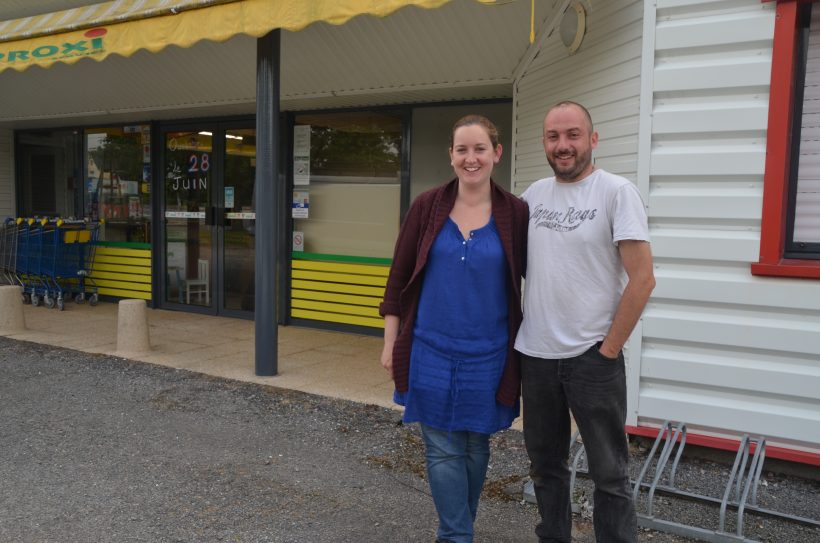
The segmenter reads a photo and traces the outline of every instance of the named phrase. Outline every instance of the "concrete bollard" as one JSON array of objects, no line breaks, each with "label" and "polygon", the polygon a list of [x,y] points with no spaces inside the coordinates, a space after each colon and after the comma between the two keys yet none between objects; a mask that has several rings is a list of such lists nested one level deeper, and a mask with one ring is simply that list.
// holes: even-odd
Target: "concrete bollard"
[{"label": "concrete bollard", "polygon": [[2,285],[0,288],[0,334],[10,334],[24,331],[26,328],[23,308],[22,293],[22,287],[15,285]]},{"label": "concrete bollard", "polygon": [[121,300],[118,304],[117,343],[117,354],[128,354],[145,353],[151,351],[149,335],[146,301],[137,299]]}]

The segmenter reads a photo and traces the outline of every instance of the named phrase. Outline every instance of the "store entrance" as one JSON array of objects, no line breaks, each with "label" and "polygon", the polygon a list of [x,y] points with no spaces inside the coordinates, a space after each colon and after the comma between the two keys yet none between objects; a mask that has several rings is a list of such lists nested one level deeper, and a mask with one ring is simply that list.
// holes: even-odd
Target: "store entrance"
[{"label": "store entrance", "polygon": [[232,123],[217,122],[167,126],[161,129],[163,186],[162,204],[163,212],[162,230],[163,284],[161,289],[163,307],[184,309],[208,314],[254,318],[254,238],[255,224],[254,191],[256,160],[255,126],[253,121]]}]

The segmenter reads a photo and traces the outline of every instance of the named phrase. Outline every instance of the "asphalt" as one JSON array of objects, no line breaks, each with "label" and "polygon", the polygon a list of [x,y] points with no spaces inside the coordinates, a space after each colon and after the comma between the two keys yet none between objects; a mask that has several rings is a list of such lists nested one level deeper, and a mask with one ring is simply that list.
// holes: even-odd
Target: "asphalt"
[{"label": "asphalt", "polygon": [[[414,429],[401,425],[395,410],[112,357],[0,338],[0,406],[3,414],[0,423],[0,541],[5,542],[399,542],[434,541],[435,513],[423,476],[422,446]],[[519,431],[497,436],[494,446],[505,448],[504,465],[492,466],[487,498],[482,505],[476,542],[530,541],[536,514],[533,507],[504,495],[503,489],[511,480],[520,482],[523,454]]]}]

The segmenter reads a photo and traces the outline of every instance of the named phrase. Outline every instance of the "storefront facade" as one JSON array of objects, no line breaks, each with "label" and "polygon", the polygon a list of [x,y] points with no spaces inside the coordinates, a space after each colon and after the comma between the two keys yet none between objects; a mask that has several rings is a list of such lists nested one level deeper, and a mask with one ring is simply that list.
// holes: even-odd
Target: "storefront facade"
[{"label": "storefront facade", "polygon": [[[230,118],[204,118],[110,126],[23,130],[15,131],[15,167],[16,217],[79,217],[101,222],[95,279],[102,297],[145,299],[154,307],[253,319],[255,299],[254,235],[255,231],[256,129],[253,115]],[[382,325],[377,309],[402,215],[415,195],[450,178],[447,153],[449,127],[459,116],[477,111],[497,120],[504,132],[503,145],[509,142],[511,106],[507,100],[484,101],[461,104],[447,103],[282,113],[285,166],[280,174],[286,183],[290,215],[283,223],[281,243],[292,247],[284,256],[291,274],[290,284],[283,283],[278,295],[289,302],[279,322],[354,329],[377,334]],[[495,180],[509,189],[509,160],[500,167]],[[151,261],[156,261],[159,274],[151,274]]]},{"label": "storefront facade", "polygon": [[[30,114],[16,110],[15,128],[2,130],[14,139],[10,177],[0,190],[8,190],[6,216],[71,216],[103,221],[98,276],[101,296],[143,298],[158,307],[249,318],[254,315],[255,148],[254,39],[236,34],[223,43],[201,42],[184,49],[170,48],[150,55],[139,52],[127,59],[113,56],[100,62],[82,61],[6,74],[20,89],[62,86],[67,79],[88,91],[66,92],[50,114],[29,98]],[[334,89],[318,92],[308,80],[281,98],[281,162],[279,169],[285,213],[280,230],[285,276],[277,283],[279,323],[295,322],[378,333],[382,324],[377,309],[401,215],[414,195],[451,177],[446,151],[449,128],[460,114],[484,112],[501,126],[505,143],[511,142],[511,86],[494,82],[491,88],[448,89],[440,85],[415,99],[400,89],[385,97]],[[283,55],[283,87],[309,62],[317,73],[343,61],[351,65],[350,50],[360,46],[356,29],[340,27],[347,36],[328,36],[330,25],[320,23],[298,33],[287,33],[281,47],[303,51],[289,69]],[[318,43],[330,39],[348,42],[332,59]],[[497,174],[497,181],[510,188],[510,161]],[[92,105],[106,111],[67,116],[56,111],[70,109],[87,112]],[[505,17],[527,22],[527,10],[519,9]],[[112,39],[105,27],[94,32],[96,41]],[[186,83],[176,85],[179,65],[185,65]],[[295,261],[295,287],[291,288],[291,260]],[[155,104],[171,100],[183,103],[175,107]],[[176,2],[184,8],[209,2]],[[109,90],[104,96],[91,90],[98,86]],[[377,35],[390,35],[392,28],[381,28]],[[410,7],[427,18],[432,12]],[[372,27],[378,18],[361,23]],[[524,33],[517,40],[526,47]],[[307,165],[307,173],[294,170]],[[301,97],[310,90],[314,98]]]}]

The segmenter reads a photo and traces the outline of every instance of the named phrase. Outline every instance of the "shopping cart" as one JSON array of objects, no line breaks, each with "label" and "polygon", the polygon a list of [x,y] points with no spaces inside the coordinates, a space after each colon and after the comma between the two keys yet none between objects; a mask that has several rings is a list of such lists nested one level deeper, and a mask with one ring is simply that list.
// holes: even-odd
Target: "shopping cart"
[{"label": "shopping cart", "polygon": [[34,239],[35,221],[20,218],[14,219],[9,218],[3,222],[0,237],[0,268],[4,282],[22,287],[23,299],[24,303],[31,303],[31,292],[38,292],[42,295],[42,289],[38,290],[39,282],[32,272],[34,262],[33,257],[30,253],[35,243]]},{"label": "shopping cart", "polygon": [[0,277],[5,284],[14,285],[19,284],[16,274],[16,259],[18,239],[18,225],[15,219],[6,218],[0,226]]},{"label": "shopping cart", "polygon": [[34,222],[21,218],[14,220],[17,227],[16,232],[17,235],[15,257],[12,263],[12,273],[17,283],[23,287],[22,294],[24,303],[32,303],[31,290],[35,287],[30,281],[28,273],[30,259],[29,256],[29,249],[31,244],[30,233]]},{"label": "shopping cart", "polygon": [[54,304],[44,272],[43,260],[47,258],[48,248],[52,243],[49,239],[53,232],[53,228],[49,228],[48,219],[40,219],[31,218],[20,221],[21,228],[18,236],[17,275],[24,290],[24,300],[29,301],[36,306],[43,302],[51,308]]},{"label": "shopping cart", "polygon": [[95,248],[100,226],[99,222],[84,220],[57,220],[58,233],[54,259],[53,279],[58,296],[57,307],[63,309],[61,299],[73,297],[76,303],[83,303],[87,298],[91,306],[98,304],[98,296],[97,287],[91,274],[94,258]]},{"label": "shopping cart", "polygon": [[5,242],[0,249],[0,263],[8,261],[8,270],[3,272],[8,281],[23,286],[23,302],[38,306],[42,302],[46,307],[64,309],[66,300],[73,298],[78,304],[88,300],[91,305],[96,305],[98,301],[97,287],[91,276],[95,244],[99,230],[99,223],[85,220],[59,219],[40,219],[28,218],[14,221],[5,225],[2,237]]}]

